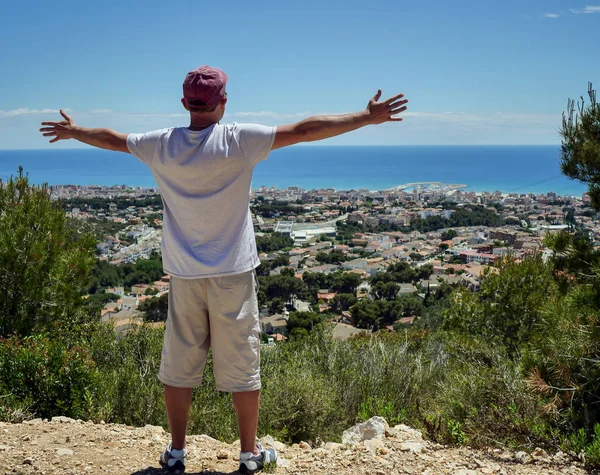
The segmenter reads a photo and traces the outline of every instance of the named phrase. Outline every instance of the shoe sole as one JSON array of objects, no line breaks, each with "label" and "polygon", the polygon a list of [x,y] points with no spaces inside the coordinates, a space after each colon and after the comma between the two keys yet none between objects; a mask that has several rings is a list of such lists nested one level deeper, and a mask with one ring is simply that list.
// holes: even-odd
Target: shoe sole
[{"label": "shoe sole", "polygon": [[168,472],[171,473],[184,473],[185,471],[185,466],[179,461],[173,466],[169,466],[164,462],[161,460],[159,460],[159,463],[163,470]]},{"label": "shoe sole", "polygon": [[258,473],[262,471],[264,467],[256,468],[258,469],[252,470],[248,469],[245,465],[240,464],[238,471],[241,475],[245,475],[254,474]]}]

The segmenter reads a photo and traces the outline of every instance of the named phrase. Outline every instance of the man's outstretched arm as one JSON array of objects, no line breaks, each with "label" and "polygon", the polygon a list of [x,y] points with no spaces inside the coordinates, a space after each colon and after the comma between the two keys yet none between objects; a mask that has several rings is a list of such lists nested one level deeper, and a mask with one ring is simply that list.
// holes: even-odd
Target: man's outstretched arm
[{"label": "man's outstretched arm", "polygon": [[378,102],[381,96],[381,89],[376,94],[369,102],[366,109],[360,112],[350,114],[326,116],[314,116],[297,123],[277,127],[276,134],[272,150],[302,142],[316,141],[340,135],[357,129],[367,125],[374,125],[389,122],[402,121],[401,117],[394,117],[407,109],[405,105],[408,101],[403,99],[403,94],[396,95],[382,102]]},{"label": "man's outstretched arm", "polygon": [[43,127],[40,130],[45,137],[55,137],[49,141],[51,143],[72,138],[86,144],[100,148],[116,151],[130,153],[127,146],[126,141],[128,134],[122,134],[109,129],[99,128],[87,128],[76,126],[72,118],[62,110],[59,111],[65,120],[58,122],[42,122]]}]

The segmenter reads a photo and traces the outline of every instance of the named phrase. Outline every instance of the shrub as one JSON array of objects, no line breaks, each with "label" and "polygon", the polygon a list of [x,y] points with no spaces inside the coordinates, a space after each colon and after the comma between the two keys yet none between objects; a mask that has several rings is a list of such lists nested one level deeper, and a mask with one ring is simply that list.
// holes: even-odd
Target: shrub
[{"label": "shrub", "polygon": [[445,348],[449,355],[449,362],[445,377],[437,381],[436,396],[429,401],[423,412],[427,420],[426,427],[430,437],[444,442],[463,444],[468,438],[468,443],[473,446],[506,445],[528,445],[534,440],[539,442],[541,438],[532,433],[532,427],[543,422],[542,403],[528,388],[521,375],[522,369],[519,362],[509,358],[506,352],[489,345],[486,341],[456,336],[448,336],[445,342]]},{"label": "shrub", "polygon": [[96,366],[86,348],[81,346],[68,346],[59,340],[52,340],[42,335],[21,340],[14,338],[0,340],[0,391],[2,407],[0,414],[7,419],[23,419],[30,416],[41,417],[50,417],[58,415],[64,415],[76,418],[89,418],[93,413],[93,396],[97,393],[99,377]]},{"label": "shrub", "polygon": [[0,290],[0,336],[9,336],[15,333],[26,336],[39,332],[61,333],[82,323],[81,319],[82,313],[78,311],[82,305],[81,294],[93,263],[93,238],[86,234],[80,234],[71,226],[59,205],[51,200],[47,186],[30,186],[27,178],[20,169],[17,178],[11,178],[0,186]]},{"label": "shrub", "polygon": [[163,331],[145,326],[141,326],[130,331],[122,337],[115,338],[113,328],[100,325],[90,341],[93,357],[97,362],[102,390],[95,402],[97,410],[94,419],[133,425],[153,424],[166,426],[166,415],[164,409],[162,384],[156,379],[160,363]]}]

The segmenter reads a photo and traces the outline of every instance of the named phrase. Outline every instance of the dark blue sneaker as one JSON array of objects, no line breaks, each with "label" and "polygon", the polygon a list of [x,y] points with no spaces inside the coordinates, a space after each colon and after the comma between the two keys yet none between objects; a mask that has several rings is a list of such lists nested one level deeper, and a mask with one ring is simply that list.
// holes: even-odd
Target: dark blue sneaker
[{"label": "dark blue sneaker", "polygon": [[266,449],[259,443],[256,444],[259,451],[259,455],[255,455],[251,452],[240,452],[240,465],[238,470],[240,474],[253,474],[262,470],[266,464],[276,462],[277,458],[277,452],[274,448]]},{"label": "dark blue sneaker", "polygon": [[171,445],[170,443],[164,453],[160,457],[159,462],[162,468],[167,471],[173,473],[183,473],[185,470],[188,452],[186,447],[183,450],[171,449]]}]

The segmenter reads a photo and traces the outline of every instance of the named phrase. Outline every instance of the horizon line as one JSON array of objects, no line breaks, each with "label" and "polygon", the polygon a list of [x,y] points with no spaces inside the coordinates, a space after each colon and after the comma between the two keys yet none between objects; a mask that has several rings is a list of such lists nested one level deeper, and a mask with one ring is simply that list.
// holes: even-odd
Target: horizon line
[{"label": "horizon line", "polygon": [[[472,144],[467,143],[463,144],[344,144],[332,144],[326,145],[300,144],[292,146],[297,148],[302,147],[310,148],[325,147],[403,147],[407,146],[414,147],[511,147],[520,146],[527,147],[531,146],[546,147],[560,147],[562,144],[532,143],[523,144],[517,143],[500,143],[478,144]],[[0,152],[19,151],[59,151],[104,150],[99,148],[91,147],[47,148],[0,148]],[[284,147],[288,149],[292,147]],[[105,150],[108,151],[114,151],[112,150]]]}]

